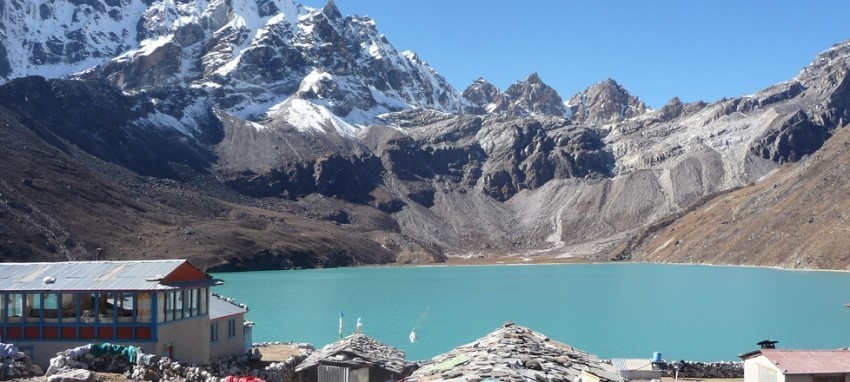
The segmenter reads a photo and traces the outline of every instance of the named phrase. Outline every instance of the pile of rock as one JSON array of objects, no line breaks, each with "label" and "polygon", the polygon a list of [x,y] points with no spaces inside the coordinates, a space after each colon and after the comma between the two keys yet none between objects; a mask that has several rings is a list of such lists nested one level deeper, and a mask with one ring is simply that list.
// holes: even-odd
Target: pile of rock
[{"label": "pile of rock", "polygon": [[276,341],[274,342],[267,342],[253,343],[253,348],[259,348],[272,346],[285,345],[293,346],[301,350],[302,353],[315,351],[315,346],[309,343],[285,342]]},{"label": "pile of rock", "polygon": [[673,377],[677,368],[680,370],[678,374],[678,378],[697,378],[701,379],[708,378],[721,378],[728,379],[744,377],[743,362],[706,362],[684,361],[677,361],[669,364],[668,368],[664,371],[664,376]]},{"label": "pile of rock", "polygon": [[300,356],[292,356],[282,362],[270,364],[262,369],[252,368],[245,360],[244,356],[236,357],[230,360],[223,360],[206,365],[188,364],[183,364],[163,358],[153,365],[136,365],[129,371],[125,373],[125,377],[136,380],[171,381],[200,382],[217,382],[228,376],[253,377],[272,382],[295,382],[294,371],[295,367],[306,358],[305,354]]},{"label": "pile of rock", "polygon": [[503,381],[555,380],[562,381],[574,381],[580,377],[584,380],[596,380],[602,382],[623,382],[622,376],[610,365],[602,362],[594,355],[553,340],[542,334],[511,323],[506,323],[503,327],[472,343],[461,346],[434,358],[413,373],[407,380],[412,382],[438,380],[466,381],[492,379]]},{"label": "pile of rock", "polygon": [[28,377],[37,376],[44,374],[41,368],[37,365],[33,365],[30,359],[14,345],[8,344],[0,343],[0,380],[15,380]]},{"label": "pile of rock", "polygon": [[107,343],[98,345],[90,344],[70,349],[57,353],[56,357],[52,358],[46,374],[49,377],[53,375],[79,369],[122,373],[132,368],[136,361],[148,360],[149,363],[159,357],[146,354],[139,348],[131,346],[113,345]]},{"label": "pile of rock", "polygon": [[405,372],[406,368],[405,355],[403,351],[382,343],[362,333],[355,333],[336,342],[327,345],[308,356],[296,369],[300,379],[315,380],[319,378],[318,371],[320,365],[329,365],[357,369],[365,367],[369,367],[369,375],[371,379],[386,380],[397,380],[407,375]]}]

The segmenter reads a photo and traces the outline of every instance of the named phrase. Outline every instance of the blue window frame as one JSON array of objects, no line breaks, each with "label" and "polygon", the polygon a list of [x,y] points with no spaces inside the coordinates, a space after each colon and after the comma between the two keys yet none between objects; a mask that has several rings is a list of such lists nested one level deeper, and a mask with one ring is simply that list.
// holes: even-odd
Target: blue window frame
[{"label": "blue window frame", "polygon": [[216,321],[215,323],[211,323],[210,328],[210,342],[213,343],[217,342],[219,338],[218,333],[218,324]]},{"label": "blue window frame", "polygon": [[228,338],[231,338],[236,336],[236,318],[232,318],[228,320]]}]

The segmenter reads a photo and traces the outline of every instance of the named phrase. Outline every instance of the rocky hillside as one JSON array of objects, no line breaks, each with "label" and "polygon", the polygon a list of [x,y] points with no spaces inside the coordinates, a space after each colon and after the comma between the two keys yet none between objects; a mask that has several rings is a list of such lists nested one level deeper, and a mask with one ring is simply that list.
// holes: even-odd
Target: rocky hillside
[{"label": "rocky hillside", "polygon": [[723,194],[705,201],[698,208],[656,231],[651,231],[629,251],[635,260],[659,262],[711,263],[736,265],[745,264],[810,269],[847,269],[850,259],[850,203],[846,196],[850,190],[850,182],[846,176],[850,168],[850,128],[838,129],[822,149],[800,163],[781,167],[756,184]]},{"label": "rocky hillside", "polygon": [[[712,221],[698,211],[739,192],[761,195],[747,206],[780,199],[752,191],[770,182],[793,189],[820,176],[815,158],[825,158],[821,148],[850,118],[850,42],[828,49],[795,78],[746,97],[688,104],[676,99],[654,111],[610,78],[564,100],[535,73],[502,91],[482,78],[459,94],[440,75],[411,52],[398,52],[367,17],[342,16],[333,3],[314,10],[285,0],[179,1],[56,0],[36,8],[16,2],[0,5],[0,76],[7,82],[0,86],[2,177],[0,216],[16,223],[0,226],[0,256],[16,260],[188,257],[205,266],[227,269],[307,267],[511,256],[522,261],[578,258],[708,262],[838,268],[850,266],[837,235],[812,234],[820,244],[768,255],[735,243],[718,256],[706,251],[728,243],[772,241],[749,230],[696,229],[709,237],[683,236],[687,228]],[[829,220],[822,232],[839,232],[841,222]],[[820,193],[839,195],[840,188],[820,188]],[[780,181],[774,178],[788,171],[796,176]],[[778,209],[762,208],[766,220]]]},{"label": "rocky hillside", "polygon": [[[115,92],[109,85],[30,78],[11,82],[0,89],[0,154],[0,219],[8,224],[0,224],[0,256],[5,261],[56,261],[60,260],[190,258],[201,267],[269,269],[348,265],[392,262],[414,248],[398,238],[397,225],[379,211],[319,196],[306,197],[297,205],[245,197],[191,166],[204,167],[213,154],[193,145],[168,144],[174,137],[133,137],[132,115],[119,107],[131,101],[118,94],[114,109],[103,110],[100,103],[92,104],[92,94]],[[146,145],[145,149],[133,152],[106,151],[113,141]],[[40,96],[39,101],[10,107],[23,94],[27,97]],[[85,123],[73,122],[76,114],[101,116]],[[194,155],[163,157],[167,151],[191,153],[196,148]],[[101,137],[106,144],[80,139],[91,135]],[[140,164],[131,171],[124,161]],[[22,106],[37,107],[30,114]],[[82,134],[72,131],[81,128],[90,129]],[[431,253],[424,249],[415,249],[417,253]],[[439,261],[442,257],[436,256],[426,261]],[[145,176],[141,173],[162,174]]]}]

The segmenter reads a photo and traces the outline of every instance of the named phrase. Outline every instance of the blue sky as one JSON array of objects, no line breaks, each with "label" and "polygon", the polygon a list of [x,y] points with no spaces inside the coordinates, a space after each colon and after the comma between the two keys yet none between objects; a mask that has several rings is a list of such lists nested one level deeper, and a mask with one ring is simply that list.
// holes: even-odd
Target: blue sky
[{"label": "blue sky", "polygon": [[[820,52],[837,43],[850,39],[850,1],[646,1],[594,1],[408,0],[336,0],[343,15],[368,15],[376,21],[378,29],[400,50],[412,50],[449,80],[459,91],[481,76],[503,89],[535,71],[565,99],[590,85],[611,77],[653,108],[659,108],[675,95],[687,102],[699,100],[711,101],[753,93],[772,84],[791,79]],[[304,1],[310,7],[321,7],[326,1]]]}]

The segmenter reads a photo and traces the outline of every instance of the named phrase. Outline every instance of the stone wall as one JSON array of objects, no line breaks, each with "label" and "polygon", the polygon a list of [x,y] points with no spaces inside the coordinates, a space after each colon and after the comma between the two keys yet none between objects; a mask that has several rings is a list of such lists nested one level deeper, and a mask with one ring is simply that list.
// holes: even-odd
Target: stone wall
[{"label": "stone wall", "polygon": [[13,345],[0,343],[0,381],[11,380],[17,380],[23,378],[42,375],[44,371],[38,366],[33,364],[29,358],[25,353],[19,351],[17,347]]},{"label": "stone wall", "polygon": [[664,377],[674,377],[677,366],[682,365],[678,375],[679,378],[744,378],[743,362],[705,362],[683,361],[669,363],[664,373]]}]

